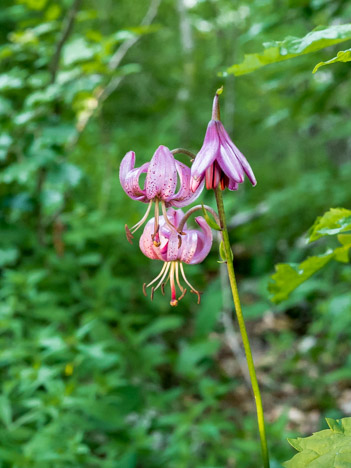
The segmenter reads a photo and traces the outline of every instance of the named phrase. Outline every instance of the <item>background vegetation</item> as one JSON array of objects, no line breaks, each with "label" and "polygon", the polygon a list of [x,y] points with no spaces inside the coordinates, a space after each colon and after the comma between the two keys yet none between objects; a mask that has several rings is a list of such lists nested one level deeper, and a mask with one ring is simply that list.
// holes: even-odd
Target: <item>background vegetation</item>
[{"label": "background vegetation", "polygon": [[[118,183],[118,166],[126,151],[136,150],[138,164],[149,160],[157,146],[200,148],[208,120],[214,91],[224,82],[222,115],[225,126],[252,165],[259,184],[253,189],[248,183],[236,193],[226,195],[226,206],[231,218],[231,235],[245,314],[248,321],[263,396],[273,468],[278,467],[295,453],[285,440],[289,436],[304,435],[328,426],[323,419],[351,415],[351,316],[351,266],[333,261],[277,306],[270,301],[268,287],[276,262],[302,262],[307,256],[323,253],[332,240],[323,238],[308,245],[305,241],[307,229],[330,207],[349,207],[351,167],[350,64],[340,62],[311,73],[316,63],[335,57],[340,45],[258,69],[252,74],[235,77],[228,68],[243,61],[244,54],[261,52],[263,43],[291,36],[303,37],[316,27],[350,23],[351,5],[347,0],[255,0],[250,2],[228,0],[98,1],[2,0],[0,10],[0,228],[0,377],[0,467],[209,468],[258,468],[260,456],[253,401],[245,375],[245,367],[219,267],[216,247],[204,263],[187,269],[191,281],[204,291],[200,307],[189,294],[175,310],[170,308],[167,298],[156,294],[153,302],[143,296],[141,285],[157,274],[160,265],[146,258],[125,240],[124,224],[134,225],[145,207],[129,200]],[[210,194],[204,194],[205,203],[211,203]]]}]

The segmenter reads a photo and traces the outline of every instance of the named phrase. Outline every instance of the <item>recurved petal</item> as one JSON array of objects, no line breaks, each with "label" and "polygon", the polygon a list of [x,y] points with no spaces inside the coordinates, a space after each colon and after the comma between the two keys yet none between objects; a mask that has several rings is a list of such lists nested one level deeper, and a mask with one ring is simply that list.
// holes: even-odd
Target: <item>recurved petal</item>
[{"label": "recurved petal", "polygon": [[[208,125],[203,145],[196,157],[192,165],[191,171],[191,175],[193,179],[198,180],[202,180],[206,170],[215,160],[219,152],[219,138],[216,126],[216,121],[211,120]],[[192,183],[192,188],[194,185]]]},{"label": "recurved petal", "polygon": [[179,258],[181,261],[188,264],[191,263],[197,248],[198,242],[198,240],[200,232],[196,230],[189,230],[185,233],[187,234],[182,239],[182,244],[180,253]]},{"label": "recurved petal", "polygon": [[153,199],[158,195],[163,201],[167,201],[172,198],[175,192],[177,184],[177,174],[174,156],[166,146],[159,146],[151,160],[148,168],[145,185],[146,194],[149,199]]},{"label": "recurved petal", "polygon": [[140,248],[144,255],[152,259],[163,259],[161,254],[158,248],[154,246],[152,238],[154,231],[154,226],[155,218],[151,218],[145,226],[143,233],[140,238],[139,243]]},{"label": "recurved petal", "polygon": [[145,191],[139,187],[139,180],[140,174],[147,171],[148,163],[145,164],[139,168],[134,169],[135,161],[135,154],[133,151],[129,151],[122,160],[120,165],[119,174],[119,178],[123,189],[128,196],[134,200],[138,200],[144,202],[148,201],[145,195]]},{"label": "recurved petal", "polygon": [[124,181],[129,171],[130,172],[133,168],[134,170],[135,160],[135,152],[131,151],[128,151],[122,160],[120,165],[119,172],[119,177],[122,188],[124,185]]},{"label": "recurved petal", "polygon": [[122,185],[124,190],[130,198],[141,201],[146,203],[150,201],[145,194],[145,190],[140,188],[139,181],[140,176],[142,173],[146,173],[148,169],[149,163],[144,163],[141,167],[131,170],[126,176],[124,180],[124,186]]},{"label": "recurved petal", "polygon": [[257,183],[256,179],[250,165],[245,157],[232,141],[222,124],[220,131],[221,136],[223,135],[224,138],[227,142],[231,148],[243,168],[243,169],[253,186],[255,186]]},{"label": "recurved petal", "polygon": [[202,262],[209,252],[211,248],[213,238],[211,229],[203,217],[196,217],[195,220],[200,227],[202,231],[197,230],[197,238],[198,236],[196,250],[192,258],[188,263],[192,264],[196,264]]},{"label": "recurved petal", "polygon": [[[178,227],[181,220],[184,216],[184,212],[181,209],[175,210],[173,208],[170,208],[167,210],[167,214],[168,218],[173,225],[177,228]],[[186,223],[184,227],[186,228]]]},{"label": "recurved petal", "polygon": [[167,261],[174,261],[178,259],[179,257],[180,241],[181,243],[180,236],[177,232],[173,231],[170,236],[169,238],[167,250]]},{"label": "recurved petal", "polygon": [[191,175],[191,169],[184,164],[176,160],[176,168],[179,176],[180,182],[180,189],[168,203],[172,206],[179,207],[183,207],[188,205],[193,202],[198,198],[202,191],[205,183],[200,182],[193,192],[190,185]]}]

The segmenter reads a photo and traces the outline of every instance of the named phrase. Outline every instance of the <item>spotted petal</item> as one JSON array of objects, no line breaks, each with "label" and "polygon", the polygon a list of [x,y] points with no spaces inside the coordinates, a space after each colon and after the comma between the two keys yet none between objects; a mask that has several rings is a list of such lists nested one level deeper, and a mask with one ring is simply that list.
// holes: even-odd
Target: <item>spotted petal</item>
[{"label": "spotted petal", "polygon": [[124,191],[130,198],[147,203],[149,201],[145,194],[145,190],[140,188],[139,179],[141,174],[147,172],[147,170],[149,163],[145,163],[145,164],[138,168],[134,169],[135,163],[135,154],[133,151],[129,151],[122,160],[120,166],[119,174],[120,182]]},{"label": "spotted petal", "polygon": [[202,231],[196,230],[198,236],[196,250],[193,256],[190,261],[185,263],[196,264],[202,262],[209,252],[211,248],[213,239],[212,233],[211,229],[203,217],[196,217],[195,220],[200,227]]},{"label": "spotted petal", "polygon": [[152,237],[154,233],[154,228],[155,218],[151,218],[145,226],[143,233],[140,238],[139,243],[140,248],[144,255],[152,259],[158,259],[163,260],[162,256],[160,252],[160,249],[154,246]]},{"label": "spotted petal", "polygon": [[180,187],[178,191],[174,196],[168,203],[171,206],[179,207],[183,207],[188,205],[194,202],[200,195],[203,189],[204,185],[204,181],[200,182],[200,183],[193,193],[190,187],[191,173],[190,168],[184,164],[176,160],[176,167],[180,181]]},{"label": "spotted petal", "polygon": [[173,196],[175,192],[177,184],[177,174],[175,160],[173,155],[167,147],[161,145],[159,146],[149,164],[145,185],[146,196],[150,200],[157,197],[164,201],[170,200]]},{"label": "spotted petal", "polygon": [[191,261],[195,253],[197,248],[198,242],[199,231],[195,230],[187,230],[185,238],[183,237],[181,249],[179,257],[179,259],[183,262],[188,264],[192,262]]}]

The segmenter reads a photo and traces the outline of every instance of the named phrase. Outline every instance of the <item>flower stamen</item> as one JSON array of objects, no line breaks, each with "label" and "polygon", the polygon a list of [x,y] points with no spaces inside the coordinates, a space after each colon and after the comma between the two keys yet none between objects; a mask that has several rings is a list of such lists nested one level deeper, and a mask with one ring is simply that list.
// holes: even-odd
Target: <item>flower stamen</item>
[{"label": "flower stamen", "polygon": [[172,230],[176,232],[178,232],[177,228],[172,224],[167,215],[167,213],[166,206],[164,201],[161,201],[162,212],[166,225]]},{"label": "flower stamen", "polygon": [[152,280],[149,284],[147,284],[146,288],[150,287],[153,283],[155,283],[162,275],[162,277],[159,283],[156,287],[155,290],[158,289],[158,288],[163,281],[168,272],[170,265],[170,263],[169,262],[165,262],[161,270],[161,271],[157,277]]},{"label": "flower stamen", "polygon": [[126,235],[128,242],[132,244],[132,239],[134,238],[133,234],[144,224],[149,215],[152,205],[153,201],[150,201],[148,205],[147,209],[142,218],[130,229],[128,227],[126,223],[125,227]]},{"label": "flower stamen", "polygon": [[201,299],[200,294],[190,283],[187,279],[185,275],[184,268],[182,263],[179,264],[182,276],[187,285],[191,288],[190,291],[191,293],[195,293],[197,295],[198,301],[197,303],[199,304]]}]

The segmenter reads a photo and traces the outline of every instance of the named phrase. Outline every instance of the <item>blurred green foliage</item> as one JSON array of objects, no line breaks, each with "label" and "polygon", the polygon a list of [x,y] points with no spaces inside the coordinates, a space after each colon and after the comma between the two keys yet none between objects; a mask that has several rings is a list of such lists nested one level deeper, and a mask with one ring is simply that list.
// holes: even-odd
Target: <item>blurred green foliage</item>
[{"label": "blurred green foliage", "polygon": [[[220,78],[217,73],[261,49],[264,42],[281,41],[288,36],[303,37],[318,26],[328,27],[350,21],[351,5],[345,0],[234,1],[230,0],[168,0],[148,2],[3,0],[0,7],[0,194],[0,266],[1,270],[0,307],[0,467],[48,467],[189,468],[256,468],[261,463],[253,401],[223,329],[221,306],[225,301],[220,281],[217,250],[202,264],[187,269],[192,282],[205,292],[198,308],[190,294],[176,310],[170,310],[167,298],[155,295],[153,303],[142,295],[141,284],[156,275],[159,267],[126,242],[123,225],[136,223],[144,207],[128,199],[118,184],[118,162],[128,150],[135,149],[138,163],[147,161],[159,144],[199,150],[208,120],[214,90],[224,83],[222,115],[225,126],[251,163],[259,182],[255,190],[246,185],[238,193],[226,195],[236,267],[262,388],[273,468],[294,454],[285,437],[318,430],[325,416],[337,418],[350,414],[351,267],[332,264],[298,288],[280,305],[271,305],[266,287],[276,262],[300,263],[308,254],[317,255],[326,238],[305,246],[300,236],[329,207],[349,207],[350,153],[350,64],[341,62],[312,74],[313,65],[337,55],[340,45],[267,67],[242,78]],[[211,194],[203,195],[204,203],[212,204]]]}]

